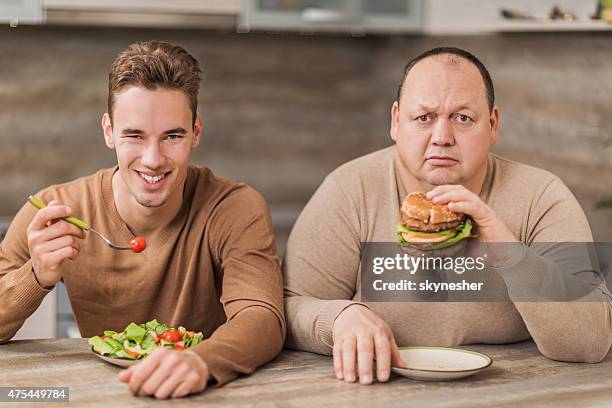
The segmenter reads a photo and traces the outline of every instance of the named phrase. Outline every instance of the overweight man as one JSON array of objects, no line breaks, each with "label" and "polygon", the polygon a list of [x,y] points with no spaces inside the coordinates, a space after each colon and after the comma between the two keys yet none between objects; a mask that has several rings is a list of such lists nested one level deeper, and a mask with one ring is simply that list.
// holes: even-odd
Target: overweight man
[{"label": "overweight man", "polygon": [[[395,145],[349,162],[329,174],[305,207],[291,233],[283,262],[289,347],[333,356],[333,367],[337,378],[349,382],[372,383],[375,371],[378,382],[389,379],[391,366],[403,366],[397,345],[426,345],[449,346],[477,343],[509,343],[532,338],[543,355],[554,360],[598,363],[607,355],[612,341],[612,306],[610,294],[604,284],[593,289],[585,302],[550,302],[520,301],[524,292],[555,281],[556,265],[564,256],[553,244],[549,251],[535,251],[531,246],[537,243],[592,242],[592,236],[587,220],[576,199],[559,178],[546,171],[511,161],[490,153],[499,136],[500,110],[495,104],[493,83],[487,69],[475,56],[461,49],[444,47],[429,50],[407,63],[397,97],[391,108],[391,136]],[[472,219],[480,241],[486,243],[524,244],[526,251],[494,269],[508,286],[508,301],[493,302],[363,302],[360,266],[362,242],[397,242],[396,226],[400,218],[400,204],[407,194],[423,190],[435,204],[447,204],[451,211],[464,213]]]},{"label": "overweight man", "polygon": [[[50,205],[40,211],[26,203],[17,214],[0,246],[0,342],[8,342],[60,279],[64,283],[82,336],[101,335],[104,330],[120,331],[131,322],[143,323],[155,318],[161,322],[204,333],[203,342],[183,352],[159,347],[149,356],[120,374],[119,379],[129,384],[129,390],[160,398],[181,397],[204,390],[208,384],[222,385],[243,373],[249,373],[278,354],[284,342],[285,325],[282,295],[282,281],[268,209],[262,197],[247,185],[216,176],[209,168],[189,165],[190,155],[201,141],[202,120],[196,108],[201,72],[197,60],[182,47],[162,42],[145,42],[130,45],[112,64],[109,78],[108,111],[102,117],[105,144],[116,152],[117,166],[67,183],[48,187],[35,195]],[[141,253],[113,250],[94,234],[88,234],[62,219],[70,214],[85,220],[116,244],[125,245],[136,235],[145,237],[149,246]]]}]

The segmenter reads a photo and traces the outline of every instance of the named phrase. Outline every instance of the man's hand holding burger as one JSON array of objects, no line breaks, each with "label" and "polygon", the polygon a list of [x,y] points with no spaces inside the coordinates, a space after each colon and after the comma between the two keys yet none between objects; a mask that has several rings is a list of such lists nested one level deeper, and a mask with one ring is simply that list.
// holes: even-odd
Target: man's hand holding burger
[{"label": "man's hand holding burger", "polygon": [[[421,192],[413,192],[407,195],[401,206],[400,213],[400,223],[397,230],[401,243],[405,243],[422,250],[429,250],[442,249],[474,236],[472,232],[472,221],[477,225],[476,235],[481,243],[509,243],[518,241],[502,220],[498,218],[493,210],[482,201],[480,197],[461,185],[442,185],[434,188],[427,193]],[[489,265],[499,266],[507,264],[522,256],[522,252],[516,253],[517,246],[499,245],[492,245],[487,248]]]},{"label": "man's hand holding burger", "polygon": [[496,215],[494,211],[481,200],[479,196],[470,191],[462,185],[442,185],[437,186],[426,194],[427,198],[431,199],[434,204],[447,205],[450,210],[456,213],[463,213],[471,217],[474,222],[478,227],[478,235],[481,242],[519,242],[508,228]]}]

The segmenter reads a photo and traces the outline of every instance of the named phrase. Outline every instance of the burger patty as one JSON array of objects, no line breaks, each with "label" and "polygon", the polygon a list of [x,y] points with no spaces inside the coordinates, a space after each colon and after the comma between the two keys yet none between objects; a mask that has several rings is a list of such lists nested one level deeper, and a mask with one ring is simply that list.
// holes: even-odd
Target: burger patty
[{"label": "burger patty", "polygon": [[446,222],[435,224],[424,223],[418,220],[410,218],[402,218],[402,224],[408,228],[415,231],[424,232],[438,232],[440,231],[454,228],[463,223],[463,219],[454,221]]}]

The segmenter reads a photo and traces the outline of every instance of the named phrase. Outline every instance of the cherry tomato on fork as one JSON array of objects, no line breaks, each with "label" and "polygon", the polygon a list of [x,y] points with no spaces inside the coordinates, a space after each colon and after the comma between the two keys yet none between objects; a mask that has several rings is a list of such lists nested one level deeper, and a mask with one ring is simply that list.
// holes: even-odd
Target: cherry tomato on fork
[{"label": "cherry tomato on fork", "polygon": [[146,240],[142,237],[138,236],[136,237],[130,241],[130,246],[133,252],[138,253],[142,252],[146,247]]}]

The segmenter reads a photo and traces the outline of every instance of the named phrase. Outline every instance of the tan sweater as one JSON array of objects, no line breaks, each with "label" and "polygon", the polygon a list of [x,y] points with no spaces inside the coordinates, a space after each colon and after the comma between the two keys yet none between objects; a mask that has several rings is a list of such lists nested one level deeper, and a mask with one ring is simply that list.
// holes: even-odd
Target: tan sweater
[{"label": "tan sweater", "polygon": [[[288,325],[288,345],[293,348],[327,354],[331,354],[333,321],[343,309],[361,299],[360,276],[360,242],[396,242],[395,226],[399,221],[399,205],[407,193],[399,179],[396,167],[397,153],[394,145],[343,165],[328,176],[303,210],[290,235],[283,266],[285,278],[285,303]],[[552,359],[595,362],[605,358],[612,342],[612,306],[609,294],[604,285],[591,295],[592,302],[373,302],[365,304],[389,324],[399,345],[432,345],[449,346],[476,343],[506,343],[533,338],[543,354]],[[577,201],[560,179],[545,171],[490,155],[480,198],[491,207],[520,241],[529,244],[537,242],[591,242],[592,237],[587,220]],[[552,254],[542,255],[532,251],[513,269],[499,272],[506,282],[510,296],[525,290],[525,282],[540,283],[551,277]]]},{"label": "tan sweater", "polygon": [[[90,234],[80,243],[81,250],[77,260],[64,262],[63,279],[81,334],[87,337],[100,334],[106,329],[121,330],[132,321],[140,323],[156,318],[161,322],[203,332],[205,340],[193,348],[205,361],[218,384],[226,383],[241,373],[249,373],[278,354],[284,342],[285,326],[282,296],[282,281],[268,209],[262,197],[248,186],[217,177],[207,168],[189,167],[183,206],[173,221],[157,236],[147,236],[147,249],[139,254],[111,249],[99,238]],[[38,284],[33,273],[27,245],[26,229],[37,210],[27,203],[15,217],[0,248],[0,343],[11,339],[29,315],[34,312],[48,292]],[[74,215],[84,219],[114,242],[127,244],[133,236],[118,214],[114,203],[111,180],[114,169],[107,169],[66,184],[48,187],[37,195],[46,202],[56,199],[71,207]]]}]

